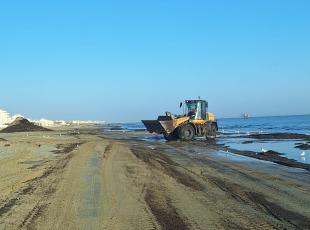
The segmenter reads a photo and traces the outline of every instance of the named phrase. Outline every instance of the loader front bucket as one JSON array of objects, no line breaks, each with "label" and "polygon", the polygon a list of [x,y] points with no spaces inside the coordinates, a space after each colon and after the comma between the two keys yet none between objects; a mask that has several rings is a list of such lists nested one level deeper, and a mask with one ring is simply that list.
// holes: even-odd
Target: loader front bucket
[{"label": "loader front bucket", "polygon": [[149,131],[150,133],[165,134],[163,133],[169,134],[173,132],[174,130],[175,129],[173,120],[160,121],[158,120],[142,120],[142,121],[145,126],[148,132]]}]

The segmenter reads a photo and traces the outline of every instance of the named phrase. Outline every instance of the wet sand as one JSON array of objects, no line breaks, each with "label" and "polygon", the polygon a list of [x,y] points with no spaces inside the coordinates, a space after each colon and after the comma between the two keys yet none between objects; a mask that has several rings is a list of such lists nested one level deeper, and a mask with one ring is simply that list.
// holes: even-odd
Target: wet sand
[{"label": "wet sand", "polygon": [[113,132],[101,133],[97,128],[85,128],[78,130],[61,130],[50,132],[0,134],[0,229],[285,229],[310,229],[310,171],[283,166],[259,160],[225,157],[226,153],[209,144],[197,142],[192,143],[149,141],[139,140],[147,134],[140,132]]}]

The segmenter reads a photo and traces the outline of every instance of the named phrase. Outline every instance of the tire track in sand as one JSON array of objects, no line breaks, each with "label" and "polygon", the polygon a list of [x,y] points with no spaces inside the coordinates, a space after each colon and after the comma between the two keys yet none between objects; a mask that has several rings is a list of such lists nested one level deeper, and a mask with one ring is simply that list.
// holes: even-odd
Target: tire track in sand
[{"label": "tire track in sand", "polygon": [[161,229],[149,208],[144,199],[147,184],[149,183],[150,177],[150,172],[131,152],[127,146],[117,142],[111,142],[104,156],[103,169],[103,183],[102,188],[104,196],[103,197],[103,224],[102,229],[115,229],[134,230],[141,229],[145,230],[152,229]]}]

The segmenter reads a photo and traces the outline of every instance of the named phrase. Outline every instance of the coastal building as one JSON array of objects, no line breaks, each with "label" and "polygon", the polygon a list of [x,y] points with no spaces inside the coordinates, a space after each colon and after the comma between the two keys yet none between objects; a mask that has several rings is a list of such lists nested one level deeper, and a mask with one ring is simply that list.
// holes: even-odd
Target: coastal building
[{"label": "coastal building", "polygon": [[44,127],[48,127],[65,126],[70,124],[63,120],[55,120],[57,121],[50,120],[43,118],[39,120],[32,120],[30,121],[37,125]]},{"label": "coastal building", "polygon": [[62,120],[57,120],[53,123],[58,126],[64,126],[69,125],[66,121]]},{"label": "coastal building", "polygon": [[31,121],[37,125],[45,127],[54,126],[54,121],[42,118],[42,119],[35,121]]},{"label": "coastal building", "polygon": [[9,113],[3,110],[0,110],[0,125],[6,125],[10,123],[11,122],[11,118]]},{"label": "coastal building", "polygon": [[99,121],[85,120],[87,121],[79,120],[73,120],[71,123],[75,125],[79,125],[92,124],[103,124],[106,122],[104,121]]}]

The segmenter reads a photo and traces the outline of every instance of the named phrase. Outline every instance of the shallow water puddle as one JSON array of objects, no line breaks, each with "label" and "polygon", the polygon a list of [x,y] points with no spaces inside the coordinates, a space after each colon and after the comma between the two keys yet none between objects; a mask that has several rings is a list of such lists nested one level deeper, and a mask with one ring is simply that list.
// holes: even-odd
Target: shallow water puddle
[{"label": "shallow water puddle", "polygon": [[260,152],[266,152],[270,150],[272,150],[281,153],[286,157],[290,159],[293,159],[300,162],[310,164],[310,150],[301,150],[297,148],[294,147],[296,147],[296,143],[303,143],[303,141],[297,140],[279,140],[261,141],[245,138],[232,138],[230,139],[222,140],[221,143],[234,149],[247,151]]},{"label": "shallow water puddle", "polygon": [[267,163],[274,164],[273,162],[265,161],[257,159],[250,157],[245,156],[236,154],[229,152],[222,151],[218,151],[215,153],[217,157],[223,158],[228,160],[240,162],[248,162],[263,163],[261,162]]}]

